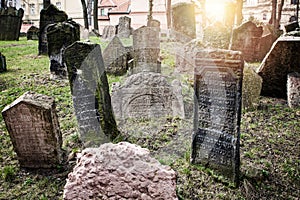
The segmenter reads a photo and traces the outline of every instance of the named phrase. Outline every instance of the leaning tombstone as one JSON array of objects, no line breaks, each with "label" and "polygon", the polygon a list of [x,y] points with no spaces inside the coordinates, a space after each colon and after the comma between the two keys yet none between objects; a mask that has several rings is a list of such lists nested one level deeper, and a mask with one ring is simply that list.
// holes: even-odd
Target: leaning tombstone
[{"label": "leaning tombstone", "polygon": [[49,25],[47,28],[48,53],[50,61],[50,69],[51,75],[53,79],[62,79],[67,78],[67,70],[63,63],[62,54],[65,48],[75,42],[80,40],[80,31],[79,24],[73,21],[65,21],[65,22]]},{"label": "leaning tombstone", "polygon": [[288,74],[287,87],[287,95],[288,103],[289,107],[294,108],[300,107],[300,73],[296,72]]},{"label": "leaning tombstone", "polygon": [[127,72],[128,68],[128,62],[127,57],[128,59],[128,54],[127,50],[123,45],[119,38],[116,36],[115,36],[108,45],[105,49],[103,53],[103,57],[105,66],[105,69],[108,74],[119,75],[123,75]]},{"label": "leaning tombstone", "polygon": [[141,72],[153,72],[160,73],[161,71],[161,67],[159,59],[160,49],[159,31],[156,28],[143,26],[133,32],[133,41],[134,61],[134,65],[132,69],[131,68],[131,73],[133,74]]},{"label": "leaning tombstone", "polygon": [[31,26],[28,30],[26,34],[27,38],[27,40],[38,40],[39,30],[40,29],[34,26]]},{"label": "leaning tombstone", "polygon": [[239,179],[239,170],[240,160],[239,149],[240,127],[241,114],[242,82],[244,62],[240,52],[225,50],[211,50],[207,49],[198,52],[195,61],[194,81],[195,97],[194,122],[194,131],[192,145],[192,152],[191,159],[192,163],[210,167],[237,184]]},{"label": "leaning tombstone", "polygon": [[0,51],[0,73],[3,72],[7,71],[6,64],[6,59],[4,55],[3,54],[2,55]]},{"label": "leaning tombstone", "polygon": [[39,51],[39,55],[47,55],[48,51],[47,34],[47,27],[51,24],[62,22],[66,21],[68,18],[67,14],[63,11],[60,11],[57,7],[52,4],[49,5],[49,6],[44,9],[41,10],[40,15],[40,22],[39,29],[40,27],[39,41],[39,45],[38,47]]},{"label": "leaning tombstone", "polygon": [[2,114],[15,151],[21,167],[30,168],[50,168],[55,167],[63,161],[63,152],[61,148],[62,144],[62,136],[60,131],[54,98],[49,96],[44,95],[31,92],[26,92],[11,104],[5,107]]},{"label": "leaning tombstone", "polygon": [[111,104],[111,99],[109,93],[109,88],[100,47],[98,44],[80,42],[76,42],[66,48],[63,55],[63,58],[67,67],[68,74],[76,117],[78,122],[81,139],[86,147],[97,146],[112,140],[117,137],[119,133],[113,114]]}]

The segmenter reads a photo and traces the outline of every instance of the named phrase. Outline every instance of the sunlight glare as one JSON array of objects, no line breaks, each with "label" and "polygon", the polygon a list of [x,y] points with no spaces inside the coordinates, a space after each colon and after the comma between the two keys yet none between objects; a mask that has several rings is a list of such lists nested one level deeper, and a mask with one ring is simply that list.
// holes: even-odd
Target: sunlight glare
[{"label": "sunlight glare", "polygon": [[225,0],[208,0],[205,5],[206,9],[206,13],[207,17],[213,20],[222,21],[224,19],[225,9]]}]

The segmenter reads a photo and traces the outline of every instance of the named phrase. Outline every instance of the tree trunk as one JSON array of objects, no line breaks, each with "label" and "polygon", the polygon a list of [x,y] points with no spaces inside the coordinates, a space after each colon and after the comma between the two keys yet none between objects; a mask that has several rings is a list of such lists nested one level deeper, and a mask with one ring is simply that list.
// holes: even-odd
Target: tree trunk
[{"label": "tree trunk", "polygon": [[278,13],[277,20],[275,22],[274,26],[277,30],[278,29],[280,28],[280,24],[282,12],[284,4],[284,0],[281,0],[279,5],[278,6]]},{"label": "tree trunk", "polygon": [[89,29],[88,19],[87,6],[85,0],[81,0],[83,12],[84,26],[86,29]]},{"label": "tree trunk", "polygon": [[152,21],[152,14],[153,4],[153,0],[149,0],[149,8],[148,19],[148,23],[151,19]]},{"label": "tree trunk", "polygon": [[273,25],[276,30],[275,24],[276,20],[277,6],[277,0],[272,0],[272,11],[271,18],[269,22],[269,23]]},{"label": "tree trunk", "polygon": [[171,0],[167,0],[166,10],[167,24],[168,29],[172,28],[171,27]]},{"label": "tree trunk", "polygon": [[242,23],[243,17],[242,13],[243,5],[243,0],[237,0],[236,16],[236,25],[240,25]]},{"label": "tree trunk", "polygon": [[93,14],[94,26],[94,30],[98,32],[99,32],[98,21],[98,0],[94,0]]}]

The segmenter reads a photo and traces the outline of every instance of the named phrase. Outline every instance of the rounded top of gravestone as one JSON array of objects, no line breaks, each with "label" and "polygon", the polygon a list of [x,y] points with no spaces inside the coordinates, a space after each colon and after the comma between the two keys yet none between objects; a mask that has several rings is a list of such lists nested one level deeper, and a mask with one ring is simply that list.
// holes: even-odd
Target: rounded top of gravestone
[{"label": "rounded top of gravestone", "polygon": [[89,148],[84,150],[76,165],[73,170],[68,176],[67,182],[64,188],[64,199],[85,199],[87,194],[91,199],[171,199],[169,200],[177,199],[176,192],[176,174],[169,166],[165,166],[161,164],[155,159],[150,156],[149,150],[136,145],[125,142],[122,142],[117,144],[107,143],[102,145],[98,148]]},{"label": "rounded top of gravestone", "polygon": [[4,108],[2,112],[3,113],[4,113],[17,105],[23,103],[30,105],[32,105],[46,110],[51,109],[51,108],[55,101],[53,97],[29,91],[27,92],[26,92],[21,96],[9,105]]}]

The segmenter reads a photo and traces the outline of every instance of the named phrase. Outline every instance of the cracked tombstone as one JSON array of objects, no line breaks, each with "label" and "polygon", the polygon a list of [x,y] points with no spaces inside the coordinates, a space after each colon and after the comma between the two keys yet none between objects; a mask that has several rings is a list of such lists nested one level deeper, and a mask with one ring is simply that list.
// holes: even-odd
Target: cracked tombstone
[{"label": "cracked tombstone", "polygon": [[241,111],[242,83],[244,61],[243,60],[240,52],[224,50],[202,50],[197,53],[195,61],[195,69],[194,82],[195,94],[194,131],[192,143],[192,152],[191,159],[192,163],[210,167],[222,174],[230,180],[234,182],[238,185],[240,160],[239,147]]},{"label": "cracked tombstone", "polygon": [[50,24],[55,24],[55,23],[67,21],[68,17],[66,13],[64,11],[60,11],[57,7],[52,4],[45,8],[47,9],[42,9],[40,13],[40,23],[39,27],[40,29],[39,40],[39,44],[38,48],[39,52],[39,55],[47,55],[48,51],[47,32],[47,28],[48,28]]},{"label": "cracked tombstone", "polygon": [[12,142],[15,151],[21,167],[32,168],[50,168],[55,167],[63,161],[63,150],[61,149],[62,143],[62,136],[60,131],[54,98],[49,96],[44,95],[31,92],[26,92],[11,104],[5,107],[2,113],[4,120]]},{"label": "cracked tombstone", "polygon": [[52,24],[47,27],[48,54],[50,61],[50,67],[51,77],[54,79],[62,79],[67,78],[67,70],[65,66],[64,65],[62,56],[63,52],[66,48],[68,46],[75,42],[80,40],[80,29],[79,24],[73,21],[67,21],[62,23]]},{"label": "cracked tombstone", "polygon": [[80,42],[75,42],[64,51],[64,60],[68,70],[68,74],[76,117],[78,122],[81,139],[86,147],[97,146],[110,141],[117,137],[119,133],[113,114],[111,104],[111,99],[109,93],[109,88],[106,75],[100,46],[96,44]]}]

